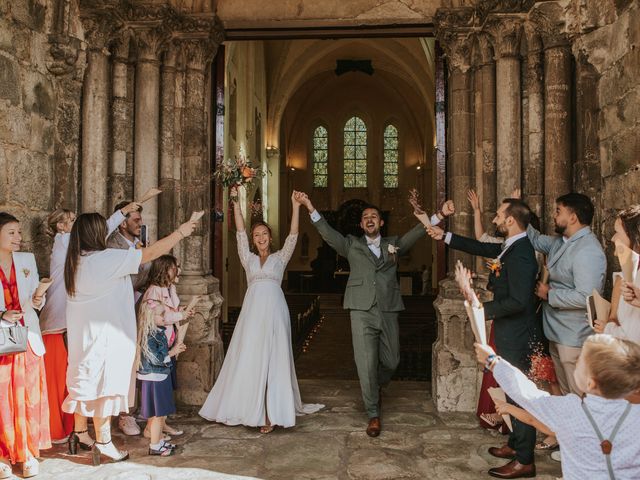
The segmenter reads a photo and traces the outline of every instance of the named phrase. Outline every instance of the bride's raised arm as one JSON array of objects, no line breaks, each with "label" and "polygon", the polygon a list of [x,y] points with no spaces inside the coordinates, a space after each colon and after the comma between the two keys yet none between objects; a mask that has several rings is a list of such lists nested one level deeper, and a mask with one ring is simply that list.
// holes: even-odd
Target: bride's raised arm
[{"label": "bride's raised arm", "polygon": [[245,232],[245,224],[241,209],[239,204],[238,197],[239,194],[237,186],[233,186],[231,189],[231,198],[235,198],[237,200],[232,200],[234,213],[234,218],[237,232]]},{"label": "bride's raised arm", "polygon": [[294,190],[291,197],[292,205],[293,209],[290,230],[290,235],[294,235],[298,234],[299,230],[299,213],[301,205],[302,196],[306,194]]}]

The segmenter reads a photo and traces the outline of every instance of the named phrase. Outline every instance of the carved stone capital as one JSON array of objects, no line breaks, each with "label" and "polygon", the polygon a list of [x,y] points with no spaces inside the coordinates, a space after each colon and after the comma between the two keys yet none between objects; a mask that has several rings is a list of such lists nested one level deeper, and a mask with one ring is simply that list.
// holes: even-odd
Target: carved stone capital
[{"label": "carved stone capital", "polygon": [[437,39],[443,42],[445,36],[453,30],[468,30],[472,28],[476,22],[475,10],[470,7],[465,7],[461,8],[441,8],[437,10],[434,19],[435,32]]},{"label": "carved stone capital", "polygon": [[477,40],[478,44],[478,49],[481,65],[487,65],[493,63],[495,60],[494,52],[490,37],[486,33],[481,33],[476,35]]},{"label": "carved stone capital", "polygon": [[464,73],[471,68],[471,55],[473,48],[473,39],[470,33],[464,33],[452,31],[442,34],[440,42],[444,50],[445,55],[449,62],[449,70],[459,70]]},{"label": "carved stone capital", "polygon": [[111,42],[115,39],[122,27],[122,22],[108,12],[91,12],[93,13],[81,14],[81,20],[85,34],[85,41],[87,42],[89,49],[96,50],[105,50]]},{"label": "carved stone capital", "polygon": [[525,13],[529,11],[535,3],[535,0],[484,0],[477,2],[477,14],[481,21],[484,21],[491,13]]},{"label": "carved stone capital", "polygon": [[529,20],[524,23],[524,33],[527,45],[527,54],[536,54],[542,51],[543,47],[542,40],[540,33],[539,33],[537,25]]},{"label": "carved stone capital", "polygon": [[555,2],[544,2],[535,6],[528,15],[530,25],[540,34],[545,49],[563,46],[567,46],[571,43],[567,34],[565,14],[563,8]]},{"label": "carved stone capital", "polygon": [[47,69],[54,75],[63,75],[68,74],[75,70],[77,61],[81,47],[81,42],[76,38],[58,35],[52,35],[49,39],[50,47],[49,51],[50,57],[47,62]]},{"label": "carved stone capital", "polygon": [[496,55],[498,58],[518,56],[519,52],[524,20],[522,16],[492,14],[486,20],[483,30],[488,33],[491,37]]},{"label": "carved stone capital", "polygon": [[129,52],[133,34],[130,29],[127,28],[122,30],[118,36],[114,40],[113,45],[114,59],[122,63],[126,63],[129,58]]},{"label": "carved stone capital", "polygon": [[149,61],[158,61],[161,53],[171,39],[171,34],[170,30],[163,26],[147,28],[138,28],[134,30],[134,36],[138,52],[138,60]]},{"label": "carved stone capital", "polygon": [[203,71],[209,64],[215,56],[220,44],[210,39],[204,39],[200,40],[194,39],[190,40],[184,40],[180,42],[186,59],[186,65],[188,69]]}]

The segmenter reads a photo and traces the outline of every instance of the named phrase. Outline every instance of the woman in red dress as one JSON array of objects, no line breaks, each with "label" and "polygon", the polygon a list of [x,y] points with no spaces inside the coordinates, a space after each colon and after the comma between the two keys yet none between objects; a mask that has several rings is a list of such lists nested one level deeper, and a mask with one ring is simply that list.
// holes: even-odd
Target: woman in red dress
[{"label": "woman in red dress", "polygon": [[12,473],[11,464],[22,463],[22,473],[24,477],[32,477],[38,473],[39,465],[37,458],[41,449],[50,448],[49,416],[43,355],[45,351],[40,332],[38,317],[34,308],[40,309],[44,303],[44,297],[35,295],[39,280],[35,257],[30,253],[18,252],[22,238],[18,220],[8,213],[0,212],[0,281],[2,288],[0,299],[0,324],[5,327],[17,322],[28,327],[27,351],[0,356],[0,478],[9,478]]}]

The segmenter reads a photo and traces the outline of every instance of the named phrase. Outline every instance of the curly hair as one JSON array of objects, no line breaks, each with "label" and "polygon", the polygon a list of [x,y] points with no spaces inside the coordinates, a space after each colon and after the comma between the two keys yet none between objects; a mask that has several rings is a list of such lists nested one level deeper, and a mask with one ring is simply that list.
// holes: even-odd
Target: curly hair
[{"label": "curly hair", "polygon": [[57,226],[58,223],[63,223],[69,220],[71,216],[74,212],[71,210],[63,208],[59,208],[50,213],[47,217],[46,222],[46,227],[45,231],[48,236],[52,238],[56,236],[57,233],[59,233]]}]

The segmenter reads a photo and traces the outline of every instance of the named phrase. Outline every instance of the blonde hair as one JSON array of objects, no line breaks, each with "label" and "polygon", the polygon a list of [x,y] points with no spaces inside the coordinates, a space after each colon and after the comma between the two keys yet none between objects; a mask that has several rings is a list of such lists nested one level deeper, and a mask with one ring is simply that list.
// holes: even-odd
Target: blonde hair
[{"label": "blonde hair", "polygon": [[640,388],[640,345],[628,340],[616,338],[606,334],[594,334],[587,338],[583,346],[582,353],[586,365],[590,374],[604,398],[611,399],[621,398]]},{"label": "blonde hair", "polygon": [[148,304],[146,300],[142,298],[138,309],[137,328],[138,326],[137,337],[137,347],[136,356],[137,360],[135,368],[137,371],[140,367],[142,362],[142,356],[149,358],[153,356],[149,346],[148,338],[157,332],[158,328],[155,322],[155,313]]},{"label": "blonde hair", "polygon": [[57,224],[68,220],[73,212],[69,209],[59,208],[50,213],[46,219],[46,226],[45,230],[47,235],[53,238],[58,233]]}]

